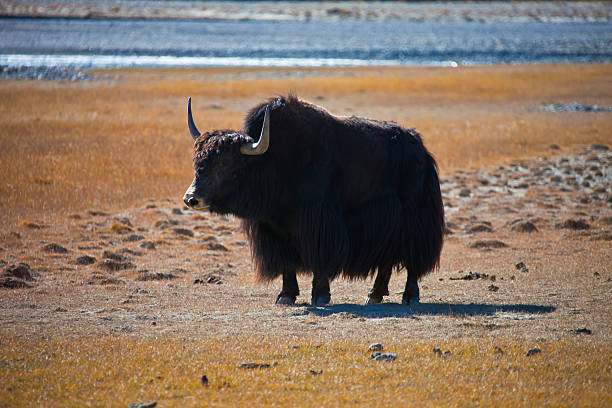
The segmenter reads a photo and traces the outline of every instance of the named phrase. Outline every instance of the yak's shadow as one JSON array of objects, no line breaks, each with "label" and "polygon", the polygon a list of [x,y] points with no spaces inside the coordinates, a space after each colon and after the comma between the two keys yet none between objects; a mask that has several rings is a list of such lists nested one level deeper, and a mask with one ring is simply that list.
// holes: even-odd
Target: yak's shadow
[{"label": "yak's shadow", "polygon": [[318,307],[307,306],[306,309],[309,314],[321,316],[328,316],[341,313],[353,315],[357,317],[372,318],[386,318],[390,317],[403,318],[416,318],[422,315],[465,316],[490,316],[500,313],[528,315],[550,313],[557,309],[553,306],[545,306],[526,304],[512,304],[500,305],[473,303],[469,304],[447,303],[420,303],[409,306],[396,303],[385,303],[374,305],[361,305],[344,303]]}]

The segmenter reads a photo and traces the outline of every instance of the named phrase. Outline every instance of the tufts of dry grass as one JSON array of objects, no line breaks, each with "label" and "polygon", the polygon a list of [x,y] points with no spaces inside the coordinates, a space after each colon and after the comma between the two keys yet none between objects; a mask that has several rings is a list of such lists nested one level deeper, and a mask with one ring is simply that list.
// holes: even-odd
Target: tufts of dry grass
[{"label": "tufts of dry grass", "polygon": [[[380,404],[386,406],[576,406],[610,406],[612,395],[609,385],[612,381],[612,347],[569,341],[545,341],[533,345],[514,340],[454,340],[439,344],[431,341],[411,342],[392,341],[385,345],[385,352],[398,353],[395,362],[371,361],[367,343],[320,342],[309,340],[230,338],[197,342],[171,338],[141,340],[130,338],[95,338],[75,340],[16,339],[1,338],[0,403],[4,406],[21,406],[25,400],[36,406],[126,406],[133,402],[157,401],[159,406],[244,406],[248,404],[263,406],[357,406]],[[249,369],[239,368],[244,363],[259,363],[270,367]],[[541,354],[527,356],[527,351],[537,346]],[[446,355],[433,352],[434,346],[450,352]],[[204,385],[201,379],[204,374],[209,384]]]},{"label": "tufts of dry grass", "polygon": [[3,81],[0,85],[0,152],[0,226],[19,225],[24,219],[39,224],[85,209],[120,209],[153,198],[176,197],[177,205],[191,178],[191,141],[185,125],[186,97],[193,96],[196,119],[201,130],[216,128],[239,128],[246,111],[264,98],[293,91],[337,114],[357,115],[397,121],[406,126],[414,126],[422,133],[427,146],[437,158],[443,173],[468,167],[475,168],[548,153],[551,142],[566,148],[592,143],[610,143],[611,116],[607,114],[559,114],[537,111],[542,104],[577,100],[583,103],[612,105],[611,64],[587,64],[583,65],[545,65],[450,68],[371,68],[301,70],[303,75],[278,76],[272,69],[213,69],[125,70],[110,71],[113,80],[76,83],[29,81]]}]

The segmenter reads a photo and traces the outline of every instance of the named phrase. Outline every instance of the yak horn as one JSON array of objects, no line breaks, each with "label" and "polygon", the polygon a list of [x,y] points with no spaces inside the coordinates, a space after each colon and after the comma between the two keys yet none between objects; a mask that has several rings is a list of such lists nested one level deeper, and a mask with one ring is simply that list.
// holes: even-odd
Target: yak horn
[{"label": "yak horn", "polygon": [[241,152],[246,155],[259,155],[263,154],[268,150],[270,137],[269,132],[269,105],[267,105],[265,109],[265,113],[263,123],[261,134],[258,143],[248,143],[241,146]]},{"label": "yak horn", "polygon": [[201,134],[198,130],[193,120],[191,108],[191,97],[189,97],[188,104],[188,124],[189,130],[191,135],[194,140],[198,138]]}]

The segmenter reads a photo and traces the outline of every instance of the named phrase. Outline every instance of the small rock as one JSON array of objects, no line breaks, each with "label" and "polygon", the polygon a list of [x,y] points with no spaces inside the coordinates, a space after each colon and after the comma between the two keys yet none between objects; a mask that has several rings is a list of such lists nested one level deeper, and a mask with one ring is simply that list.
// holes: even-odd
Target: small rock
[{"label": "small rock", "polygon": [[125,238],[124,241],[127,242],[134,242],[143,240],[146,238],[142,235],[136,234],[131,234]]},{"label": "small rock", "polygon": [[108,214],[106,212],[94,210],[90,210],[89,212],[88,210],[88,214],[92,216],[107,216]]},{"label": "small rock", "polygon": [[471,194],[471,190],[467,188],[462,188],[459,193],[459,196],[462,197],[469,197]]},{"label": "small rock", "polygon": [[202,375],[200,379],[202,385],[205,386],[209,386],[209,381],[206,375]]},{"label": "small rock", "polygon": [[156,407],[157,403],[156,401],[152,401],[154,402],[149,402],[133,403],[129,405],[129,408],[152,408]]},{"label": "small rock", "polygon": [[310,369],[309,372],[310,374],[314,376],[318,376],[318,375],[322,374],[323,370],[314,370]]},{"label": "small rock", "polygon": [[243,363],[238,366],[239,369],[257,369],[270,368],[270,364],[266,363]]},{"label": "small rock", "polygon": [[22,279],[17,278],[9,276],[3,276],[5,277],[0,277],[0,287],[10,289],[31,288],[32,286],[27,283]]},{"label": "small rock", "polygon": [[173,208],[172,210],[172,214],[179,215],[183,215],[183,213],[181,209],[179,208]]},{"label": "small rock", "polygon": [[111,226],[110,229],[113,232],[120,234],[125,234],[129,232],[132,232],[132,228],[130,226],[120,222],[115,221]]},{"label": "small rock", "polygon": [[85,255],[83,256],[81,256],[76,259],[76,264],[81,265],[90,265],[95,263],[97,259],[91,256]]},{"label": "small rock", "polygon": [[107,250],[106,249],[103,253],[103,258],[109,259],[117,261],[126,261],[129,259],[123,255]]},{"label": "small rock", "polygon": [[436,354],[440,356],[448,356],[452,354],[450,350],[447,350],[443,352],[442,351],[439,347],[435,347],[433,350],[434,354]]},{"label": "small rock", "polygon": [[603,151],[607,151],[609,150],[608,146],[600,144],[594,144],[590,146],[590,149],[593,150]]},{"label": "small rock", "polygon": [[220,251],[225,252],[229,251],[229,249],[223,245],[219,243],[215,243],[211,242],[206,245],[207,250],[208,249],[214,251]]},{"label": "small rock", "polygon": [[64,254],[68,252],[69,251],[65,248],[55,243],[50,243],[46,245],[41,248],[46,252],[49,252],[59,254]]},{"label": "small rock", "polygon": [[104,259],[100,261],[99,260],[98,265],[102,268],[111,271],[115,271],[135,268],[136,266],[130,262],[119,262],[112,259]]},{"label": "small rock", "polygon": [[150,250],[155,250],[156,248],[155,243],[151,241],[145,241],[140,244],[139,245],[140,248],[142,248]]},{"label": "small rock", "polygon": [[[119,252],[122,254],[127,254],[135,256],[140,256],[144,255],[144,253],[140,251],[135,251],[128,248],[124,248]],[[128,259],[127,256],[126,259]]]},{"label": "small rock", "polygon": [[140,271],[138,277],[135,279],[138,281],[152,281],[167,280],[171,280],[177,278],[177,276],[171,273],[165,273],[161,272],[151,273],[149,271],[143,270],[145,271]]},{"label": "small rock", "polygon": [[494,248],[503,248],[508,247],[508,245],[501,241],[497,240],[480,240],[482,241],[477,241],[471,244],[469,248],[476,249],[480,249],[487,248],[485,249]]},{"label": "small rock", "polygon": [[527,356],[531,356],[539,354],[542,352],[540,348],[531,348],[526,354]]},{"label": "small rock", "polygon": [[194,280],[194,284],[222,284],[223,282],[221,278],[217,276],[211,274],[207,274],[197,278]]},{"label": "small rock", "polygon": [[175,228],[174,227],[173,232],[178,235],[190,237],[194,237],[194,235],[193,231],[190,230],[185,228]]},{"label": "small rock", "polygon": [[571,332],[575,334],[584,334],[591,335],[592,333],[593,332],[589,329],[585,328],[578,328],[574,329],[571,329]]},{"label": "small rock", "polygon": [[94,273],[88,283],[89,284],[109,285],[122,284],[125,282],[121,280],[116,278],[99,273]]},{"label": "small rock", "polygon": [[370,357],[370,359],[373,359],[377,361],[386,361],[390,362],[395,360],[397,358],[397,354],[395,353],[388,353],[374,352]]},{"label": "small rock", "polygon": [[[448,279],[453,280],[470,280],[485,279],[489,279],[493,281],[497,280],[496,279],[494,275],[489,276],[488,274],[469,271],[468,274],[464,275],[460,277],[451,277]],[[461,272],[463,271],[458,271]]]},{"label": "small rock", "polygon": [[490,285],[488,288],[489,291],[496,292],[499,290],[499,287],[498,287],[494,285]]},{"label": "small rock", "polygon": [[34,222],[25,220],[20,224],[23,226],[27,228],[34,229],[40,229],[44,228],[44,225],[38,224]]},{"label": "small rock", "polygon": [[115,220],[130,227],[133,227],[133,225],[130,220],[126,217],[115,217]]},{"label": "small rock", "polygon": [[456,229],[460,227],[455,223],[450,221],[449,221],[447,222],[446,223],[446,227],[449,228]]},{"label": "small rock", "polygon": [[474,223],[469,225],[465,228],[465,232],[469,233],[486,232],[492,232],[492,227],[486,223]]},{"label": "small rock", "polygon": [[178,225],[178,220],[168,219],[166,220],[159,220],[153,225],[157,228],[164,229],[170,228],[169,227]]},{"label": "small rock", "polygon": [[370,351],[382,351],[383,349],[383,348],[382,344],[378,343],[374,343],[370,345],[369,348]]},{"label": "small rock", "polygon": [[558,229],[584,230],[588,229],[590,228],[589,224],[582,220],[576,220],[568,219],[560,223],[559,223],[554,226]]},{"label": "small rock", "polygon": [[2,276],[7,277],[12,277],[24,280],[30,281],[34,281],[34,273],[29,265],[30,264],[19,262],[21,263],[12,264],[7,267],[3,272]]},{"label": "small rock", "polygon": [[533,223],[529,221],[524,221],[526,222],[520,222],[512,226],[511,229],[512,231],[524,233],[538,232],[537,228]]},{"label": "small rock", "polygon": [[515,268],[519,271],[524,273],[528,273],[529,271],[529,270],[524,263],[525,262],[520,262],[516,264],[515,263]]}]

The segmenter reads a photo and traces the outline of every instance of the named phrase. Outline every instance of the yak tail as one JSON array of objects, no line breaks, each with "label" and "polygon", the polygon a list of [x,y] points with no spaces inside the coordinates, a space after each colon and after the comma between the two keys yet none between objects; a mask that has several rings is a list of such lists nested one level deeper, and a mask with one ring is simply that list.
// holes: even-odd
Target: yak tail
[{"label": "yak tail", "polygon": [[408,217],[414,224],[405,229],[407,236],[404,241],[408,246],[407,251],[410,255],[404,259],[403,266],[407,269],[409,274],[414,274],[418,279],[439,267],[445,230],[444,211],[438,173],[438,168],[434,158],[430,154],[426,153],[425,171],[420,202],[413,203],[417,207],[408,210],[417,216]]}]

